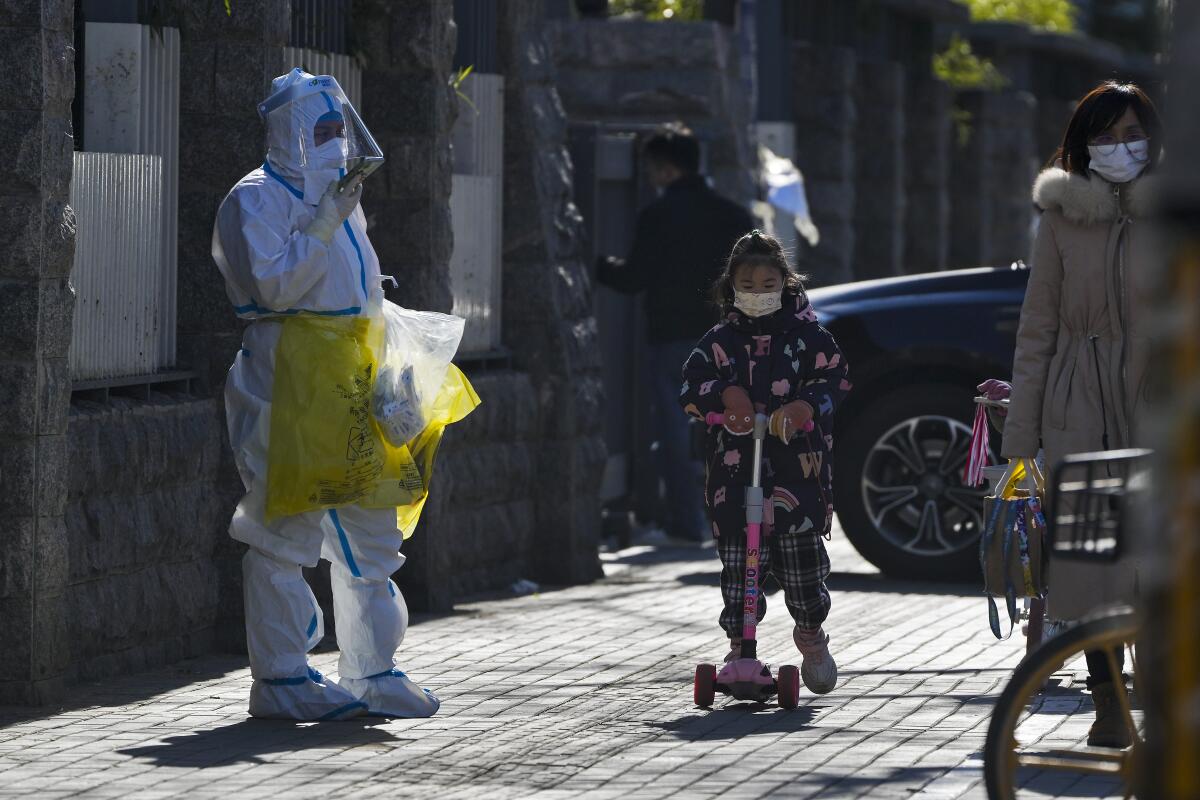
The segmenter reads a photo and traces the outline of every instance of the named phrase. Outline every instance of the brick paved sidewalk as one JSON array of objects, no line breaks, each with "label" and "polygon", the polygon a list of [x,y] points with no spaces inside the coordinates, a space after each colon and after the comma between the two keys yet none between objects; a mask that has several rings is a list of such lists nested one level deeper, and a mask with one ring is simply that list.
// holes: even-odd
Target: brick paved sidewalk
[{"label": "brick paved sidewalk", "polygon": [[[898,583],[878,576],[838,537],[832,546],[834,607],[828,627],[842,672],[838,690],[821,698],[802,693],[800,709],[789,712],[719,700],[712,712],[691,704],[691,677],[695,662],[720,660],[726,648],[716,623],[720,603],[714,550],[634,548],[606,557],[607,580],[591,586],[463,605],[455,614],[424,620],[412,627],[400,652],[401,667],[443,697],[442,712],[432,720],[293,724],[249,719],[245,712],[250,680],[244,659],[213,657],[146,674],[78,688],[67,710],[0,709],[0,797],[280,797],[597,798],[913,797],[982,798],[979,756],[993,699],[1019,658],[1022,639],[996,643],[987,629],[984,603],[973,588]],[[798,662],[783,605],[776,603],[761,629],[760,653],[776,663]],[[1077,692],[1061,699],[1057,736],[1080,737],[1088,719],[1068,713],[1091,704]],[[1093,785],[1068,778],[1045,783],[1048,795],[1101,796]],[[320,653],[312,661],[327,674],[336,672],[336,653]]]}]

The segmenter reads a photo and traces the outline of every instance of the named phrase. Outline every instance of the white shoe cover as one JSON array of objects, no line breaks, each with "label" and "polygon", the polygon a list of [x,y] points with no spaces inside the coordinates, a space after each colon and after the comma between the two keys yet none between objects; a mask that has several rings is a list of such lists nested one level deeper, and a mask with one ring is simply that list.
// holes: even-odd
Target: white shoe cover
[{"label": "white shoe cover", "polygon": [[366,678],[340,678],[340,686],[368,705],[368,716],[411,718],[426,718],[434,715],[440,707],[440,700],[429,690],[418,687],[401,671],[394,668],[388,672]]},{"label": "white shoe cover", "polygon": [[310,667],[308,676],[283,679],[254,679],[250,695],[249,712],[252,717],[270,719],[287,719],[305,721],[327,721],[351,719],[366,713],[368,706],[336,683],[326,680],[320,672]]}]

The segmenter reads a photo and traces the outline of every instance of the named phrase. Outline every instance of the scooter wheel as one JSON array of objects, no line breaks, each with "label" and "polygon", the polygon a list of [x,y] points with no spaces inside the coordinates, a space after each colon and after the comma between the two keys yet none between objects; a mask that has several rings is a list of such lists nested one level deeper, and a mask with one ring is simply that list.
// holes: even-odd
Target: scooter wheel
[{"label": "scooter wheel", "polygon": [[712,706],[715,695],[716,669],[713,664],[700,664],[696,667],[694,683],[694,701],[697,706],[707,708]]},{"label": "scooter wheel", "polygon": [[800,676],[798,668],[793,665],[785,665],[780,668],[778,678],[778,702],[780,707],[786,709],[794,709],[798,707],[799,697]]}]

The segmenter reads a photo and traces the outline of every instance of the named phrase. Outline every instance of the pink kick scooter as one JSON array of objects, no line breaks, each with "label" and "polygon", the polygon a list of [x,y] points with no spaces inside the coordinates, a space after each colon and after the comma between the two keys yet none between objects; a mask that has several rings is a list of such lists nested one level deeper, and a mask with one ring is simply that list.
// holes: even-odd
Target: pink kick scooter
[{"label": "pink kick scooter", "polygon": [[[777,695],[780,708],[794,709],[798,706],[800,680],[799,669],[793,665],[780,666],[777,679],[772,676],[770,668],[757,657],[756,629],[762,578],[759,570],[764,497],[761,482],[762,451],[768,425],[768,416],[757,413],[753,429],[754,449],[751,484],[745,491],[747,534],[745,589],[743,601],[744,623],[740,657],[725,664],[718,674],[715,665],[703,663],[696,666],[694,683],[694,703],[704,709],[712,706],[716,691],[742,701],[765,702]],[[711,426],[724,425],[724,414],[714,412],[707,415],[706,423]],[[813,425],[810,421],[805,430],[811,430]]]}]

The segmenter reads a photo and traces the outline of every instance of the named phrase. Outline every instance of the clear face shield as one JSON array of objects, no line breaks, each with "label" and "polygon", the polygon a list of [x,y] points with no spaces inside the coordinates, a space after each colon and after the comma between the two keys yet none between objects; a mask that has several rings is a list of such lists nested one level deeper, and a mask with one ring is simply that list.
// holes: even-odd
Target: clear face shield
[{"label": "clear face shield", "polygon": [[316,204],[333,180],[348,181],[358,175],[366,176],[382,165],[384,159],[381,150],[335,79],[329,76],[312,76],[295,69],[282,81],[283,85],[258,107],[267,124],[269,145],[268,158],[272,163],[303,178],[305,202]]}]

